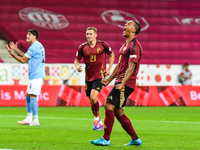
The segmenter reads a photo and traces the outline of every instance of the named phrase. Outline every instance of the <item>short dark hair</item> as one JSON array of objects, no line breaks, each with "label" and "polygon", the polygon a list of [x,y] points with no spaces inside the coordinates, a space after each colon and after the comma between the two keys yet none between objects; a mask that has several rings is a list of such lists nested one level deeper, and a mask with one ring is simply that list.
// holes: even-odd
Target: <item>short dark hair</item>
[{"label": "short dark hair", "polygon": [[134,20],[132,21],[135,22],[134,26],[136,30],[136,32],[134,33],[138,34],[140,32],[141,28],[140,23],[139,25],[138,21]]},{"label": "short dark hair", "polygon": [[184,66],[189,66],[189,63],[185,63]]},{"label": "short dark hair", "polygon": [[39,32],[35,29],[31,29],[27,32],[29,32],[37,37],[35,38],[37,39],[39,35]]}]

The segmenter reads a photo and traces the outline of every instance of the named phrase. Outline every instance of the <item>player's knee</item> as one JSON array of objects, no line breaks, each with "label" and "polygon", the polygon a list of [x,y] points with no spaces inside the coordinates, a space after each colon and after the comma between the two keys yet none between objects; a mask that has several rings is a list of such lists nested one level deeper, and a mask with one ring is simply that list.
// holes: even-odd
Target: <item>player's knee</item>
[{"label": "player's knee", "polygon": [[115,109],[114,114],[115,112],[115,117],[117,118],[121,117],[124,113],[124,110],[122,109]]},{"label": "player's knee", "polygon": [[124,113],[120,112],[115,112],[115,116],[116,118],[120,118]]},{"label": "player's knee", "polygon": [[90,97],[90,102],[91,104],[95,104],[97,102],[97,98],[93,96]]},{"label": "player's knee", "polygon": [[115,106],[108,101],[106,101],[104,105],[105,110],[114,110]]}]

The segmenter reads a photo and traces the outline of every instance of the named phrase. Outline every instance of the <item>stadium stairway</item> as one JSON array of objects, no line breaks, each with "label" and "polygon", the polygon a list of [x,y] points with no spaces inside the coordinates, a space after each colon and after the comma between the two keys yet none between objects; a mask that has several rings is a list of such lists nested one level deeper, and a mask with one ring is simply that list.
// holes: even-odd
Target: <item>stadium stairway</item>
[{"label": "stadium stairway", "polygon": [[15,63],[19,62],[10,55],[5,47],[5,46],[7,43],[8,42],[2,39],[0,39],[0,57],[3,61],[5,63]]}]

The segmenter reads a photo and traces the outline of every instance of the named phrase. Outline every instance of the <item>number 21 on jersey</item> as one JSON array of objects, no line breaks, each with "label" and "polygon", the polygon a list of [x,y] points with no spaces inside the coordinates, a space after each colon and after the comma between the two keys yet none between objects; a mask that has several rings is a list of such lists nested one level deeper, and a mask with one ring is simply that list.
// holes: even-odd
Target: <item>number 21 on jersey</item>
[{"label": "number 21 on jersey", "polygon": [[90,55],[90,62],[96,62],[96,55]]}]

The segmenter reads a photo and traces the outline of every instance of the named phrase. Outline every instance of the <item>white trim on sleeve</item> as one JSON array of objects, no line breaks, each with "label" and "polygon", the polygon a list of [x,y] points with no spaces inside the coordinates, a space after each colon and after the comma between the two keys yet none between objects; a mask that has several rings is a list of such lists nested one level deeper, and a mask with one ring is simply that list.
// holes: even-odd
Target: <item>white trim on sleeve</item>
[{"label": "white trim on sleeve", "polygon": [[137,55],[130,55],[130,58],[137,58]]},{"label": "white trim on sleeve", "polygon": [[32,58],[26,53],[25,52],[25,56],[29,58]]}]

